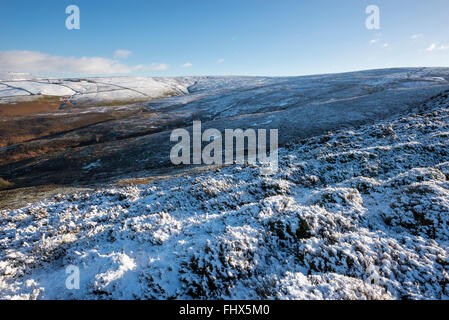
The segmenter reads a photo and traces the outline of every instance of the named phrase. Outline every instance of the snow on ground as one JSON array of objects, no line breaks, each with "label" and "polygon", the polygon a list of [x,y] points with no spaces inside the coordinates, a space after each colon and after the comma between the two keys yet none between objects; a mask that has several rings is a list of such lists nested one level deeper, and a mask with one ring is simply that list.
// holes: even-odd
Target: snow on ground
[{"label": "snow on ground", "polygon": [[[233,166],[192,176],[156,181],[150,184],[62,195],[18,209],[0,211],[0,298],[47,299],[120,299],[215,298],[342,299],[447,299],[449,295],[449,108],[447,92],[428,104],[425,112],[354,129],[339,131],[293,143],[280,151],[280,169],[272,175],[263,175],[258,166]],[[70,264],[80,267],[81,282],[79,291],[65,289],[66,269]]]},{"label": "snow on ground", "polygon": [[[246,104],[240,108],[232,108],[224,110],[229,114],[234,116],[241,115],[240,111],[251,110],[258,107],[270,108],[304,104],[312,102],[316,104],[329,103],[359,98],[377,91],[395,89],[422,89],[447,85],[449,81],[449,68],[400,68],[398,69],[384,69],[338,74],[317,75],[297,77],[187,77],[164,78],[156,77],[105,77],[54,79],[48,79],[29,74],[0,72],[0,103],[25,96],[42,95],[69,97],[72,104],[93,104],[130,103],[138,101],[146,101],[175,96],[180,96],[178,102],[189,102],[198,100],[198,105],[209,102],[229,107],[235,99],[237,92],[239,98],[246,97]],[[273,101],[279,101],[279,105],[273,105]],[[166,103],[174,102],[168,99]]]},{"label": "snow on ground", "polygon": [[13,88],[20,91],[20,95],[41,95],[62,96],[72,96],[76,92],[67,87],[56,84],[42,82],[32,81],[15,81],[13,82],[7,82],[1,83],[10,88]]},{"label": "snow on ground", "polygon": [[12,73],[0,73],[0,101],[5,100],[9,101],[12,97],[47,95],[52,96],[71,97],[71,101],[74,105],[81,103],[100,103],[136,101],[140,100],[144,101],[176,95],[188,93],[188,87],[194,84],[194,79],[182,78],[161,78],[139,77],[115,77],[76,79],[48,79],[36,78],[32,75]]},{"label": "snow on ground", "polygon": [[14,81],[33,80],[38,78],[38,77],[29,73],[9,72],[0,71],[0,82],[5,81]]},{"label": "snow on ground", "polygon": [[[188,87],[194,84],[194,80],[185,78],[160,78],[138,77],[117,77],[113,78],[94,78],[88,79],[88,83],[96,83],[96,90],[86,90],[82,91],[78,89],[79,94],[72,97],[73,103],[77,104],[85,102],[94,102],[98,103],[112,101],[149,100],[188,93]],[[73,83],[65,83],[71,87],[73,87]]]}]

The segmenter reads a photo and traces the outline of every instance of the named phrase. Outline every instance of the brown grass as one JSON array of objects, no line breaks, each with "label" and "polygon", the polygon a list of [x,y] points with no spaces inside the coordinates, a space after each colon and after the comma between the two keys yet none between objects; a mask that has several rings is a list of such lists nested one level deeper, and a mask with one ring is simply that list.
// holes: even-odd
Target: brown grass
[{"label": "brown grass", "polygon": [[0,178],[0,190],[2,190],[6,189],[11,188],[14,184],[8,181],[3,179],[4,178]]},{"label": "brown grass", "polygon": [[94,112],[82,114],[75,114],[59,115],[46,114],[31,116],[6,117],[2,120],[0,116],[0,148],[23,142],[69,131],[106,121],[119,119],[135,113],[127,111],[121,112],[111,112],[107,113],[99,112]]},{"label": "brown grass", "polygon": [[52,111],[59,110],[61,104],[64,98],[60,97],[48,96],[39,96],[37,99],[13,102],[14,103],[0,104],[0,117],[7,116],[24,115],[36,113]]},{"label": "brown grass", "polygon": [[157,179],[153,177],[145,177],[143,178],[135,178],[125,179],[118,181],[115,185],[119,187],[125,187],[135,185],[143,185],[151,183],[155,181]]}]

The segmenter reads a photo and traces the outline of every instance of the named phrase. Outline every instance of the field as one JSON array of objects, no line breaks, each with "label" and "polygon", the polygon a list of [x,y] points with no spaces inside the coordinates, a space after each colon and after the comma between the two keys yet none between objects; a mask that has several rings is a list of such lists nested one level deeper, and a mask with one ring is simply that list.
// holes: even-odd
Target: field
[{"label": "field", "polygon": [[[422,68],[377,70],[343,74],[287,78],[219,77],[179,78],[170,83],[185,87],[174,95],[119,106],[76,103],[54,111],[1,117],[0,128],[3,146],[0,150],[0,176],[2,180],[0,195],[0,298],[49,299],[222,299],[449,299],[449,148],[449,69]],[[279,169],[248,164],[213,167],[175,167],[169,162],[170,132],[176,128],[190,128],[193,120],[202,120],[204,128],[279,128]],[[67,291],[65,282],[67,265],[80,266],[81,290]],[[134,79],[126,79],[129,88]]]}]

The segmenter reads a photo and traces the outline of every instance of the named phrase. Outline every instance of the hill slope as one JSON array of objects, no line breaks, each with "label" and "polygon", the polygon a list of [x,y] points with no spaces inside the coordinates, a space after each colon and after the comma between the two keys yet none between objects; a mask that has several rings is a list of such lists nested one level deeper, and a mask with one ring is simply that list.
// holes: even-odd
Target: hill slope
[{"label": "hill slope", "polygon": [[[175,171],[169,159],[170,150],[173,145],[169,138],[171,131],[177,128],[191,129],[193,120],[202,120],[203,129],[215,128],[221,131],[238,128],[279,129],[279,141],[282,146],[298,137],[303,138],[322,134],[329,130],[334,130],[383,120],[416,110],[434,96],[449,88],[449,68],[411,68],[378,70],[349,73],[286,78],[246,77],[200,77],[165,79],[150,79],[120,78],[120,85],[117,79],[95,78],[97,88],[99,83],[113,82],[117,85],[140,92],[145,85],[152,87],[152,82],[169,83],[171,90],[180,86],[173,97],[137,103],[126,104],[127,99],[110,104],[101,99],[106,97],[112,101],[123,94],[123,90],[101,93],[92,100],[98,105],[92,106],[91,94],[81,94],[71,103],[72,107],[47,113],[0,118],[0,177],[14,183],[15,187],[26,187],[40,185],[90,185],[100,183],[110,183],[127,176],[142,176]],[[71,86],[89,84],[87,80],[77,79],[81,82],[72,81]]]},{"label": "hill slope", "polygon": [[[336,131],[291,143],[280,151],[280,171],[268,175],[262,174],[259,167],[232,166],[216,171],[124,188],[104,188],[96,191],[62,195],[18,209],[0,211],[0,298],[96,299],[181,298],[382,299],[449,299],[449,100],[446,92],[428,101],[420,112],[350,129]],[[81,289],[72,291],[65,289],[66,268],[69,264],[79,266],[81,274]]]}]

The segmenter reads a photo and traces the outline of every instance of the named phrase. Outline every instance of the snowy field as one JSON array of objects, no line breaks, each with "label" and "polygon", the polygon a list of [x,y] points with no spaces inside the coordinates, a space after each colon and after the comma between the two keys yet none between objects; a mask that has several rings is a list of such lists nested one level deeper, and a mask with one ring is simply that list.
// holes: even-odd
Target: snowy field
[{"label": "snowy field", "polygon": [[[74,105],[94,105],[152,100],[175,96],[183,96],[177,99],[160,102],[159,106],[176,103],[188,104],[189,108],[195,107],[200,109],[213,103],[219,116],[240,116],[246,112],[258,109],[267,110],[284,109],[292,105],[323,105],[362,99],[366,96],[373,96],[386,90],[395,91],[399,90],[406,91],[447,85],[449,81],[449,68],[404,68],[402,69],[389,69],[337,74],[317,75],[298,77],[188,77],[157,78],[153,77],[102,77],[55,79],[23,73],[0,72],[0,104],[25,97],[54,96],[65,97]],[[234,102],[244,102],[241,106]],[[229,108],[230,104],[238,108]]]},{"label": "snowy field", "polygon": [[[16,188],[52,185],[111,183],[116,177],[135,177],[165,174],[157,171],[174,169],[169,156],[173,143],[169,140],[173,129],[184,128],[191,131],[193,120],[201,121],[203,130],[214,128],[223,133],[227,129],[278,129],[280,146],[296,139],[321,135],[330,130],[338,130],[364,124],[371,124],[416,110],[430,98],[449,88],[449,68],[397,68],[337,74],[317,75],[297,77],[238,77],[135,78],[129,77],[74,79],[59,79],[24,81],[25,75],[16,76],[15,81],[6,83],[37,86],[36,92],[44,90],[49,83],[63,90],[67,90],[67,86],[79,93],[69,97],[57,98],[39,95],[28,96],[45,109],[45,98],[52,100],[53,109],[40,113],[33,113],[33,102],[25,101],[23,109],[30,114],[14,115],[14,110],[20,107],[14,103],[7,106],[11,114],[1,117],[1,110],[7,107],[0,104],[0,177],[14,184]],[[141,96],[144,101],[135,102],[139,92],[146,92],[148,97]],[[158,92],[166,96],[156,100]]]},{"label": "snowy field", "polygon": [[118,77],[59,79],[48,79],[29,74],[19,73],[0,73],[0,74],[0,104],[3,101],[12,101],[17,98],[42,95],[53,96],[67,97],[73,105],[93,103],[96,104],[101,103],[143,101],[181,94],[188,94],[188,87],[195,82],[184,78],[160,78],[138,77]]},{"label": "snowy field", "polygon": [[[350,129],[344,129],[297,141],[280,150],[280,168],[275,174],[261,174],[261,168],[254,166],[232,166],[213,171],[123,188],[102,188],[95,191],[61,195],[17,209],[0,211],[0,299],[164,299],[172,298],[295,299],[449,299],[449,101],[447,92],[420,106],[423,111]],[[81,285],[79,290],[66,290],[66,268],[69,264],[80,267]],[[427,81],[445,81],[431,78]]]}]

